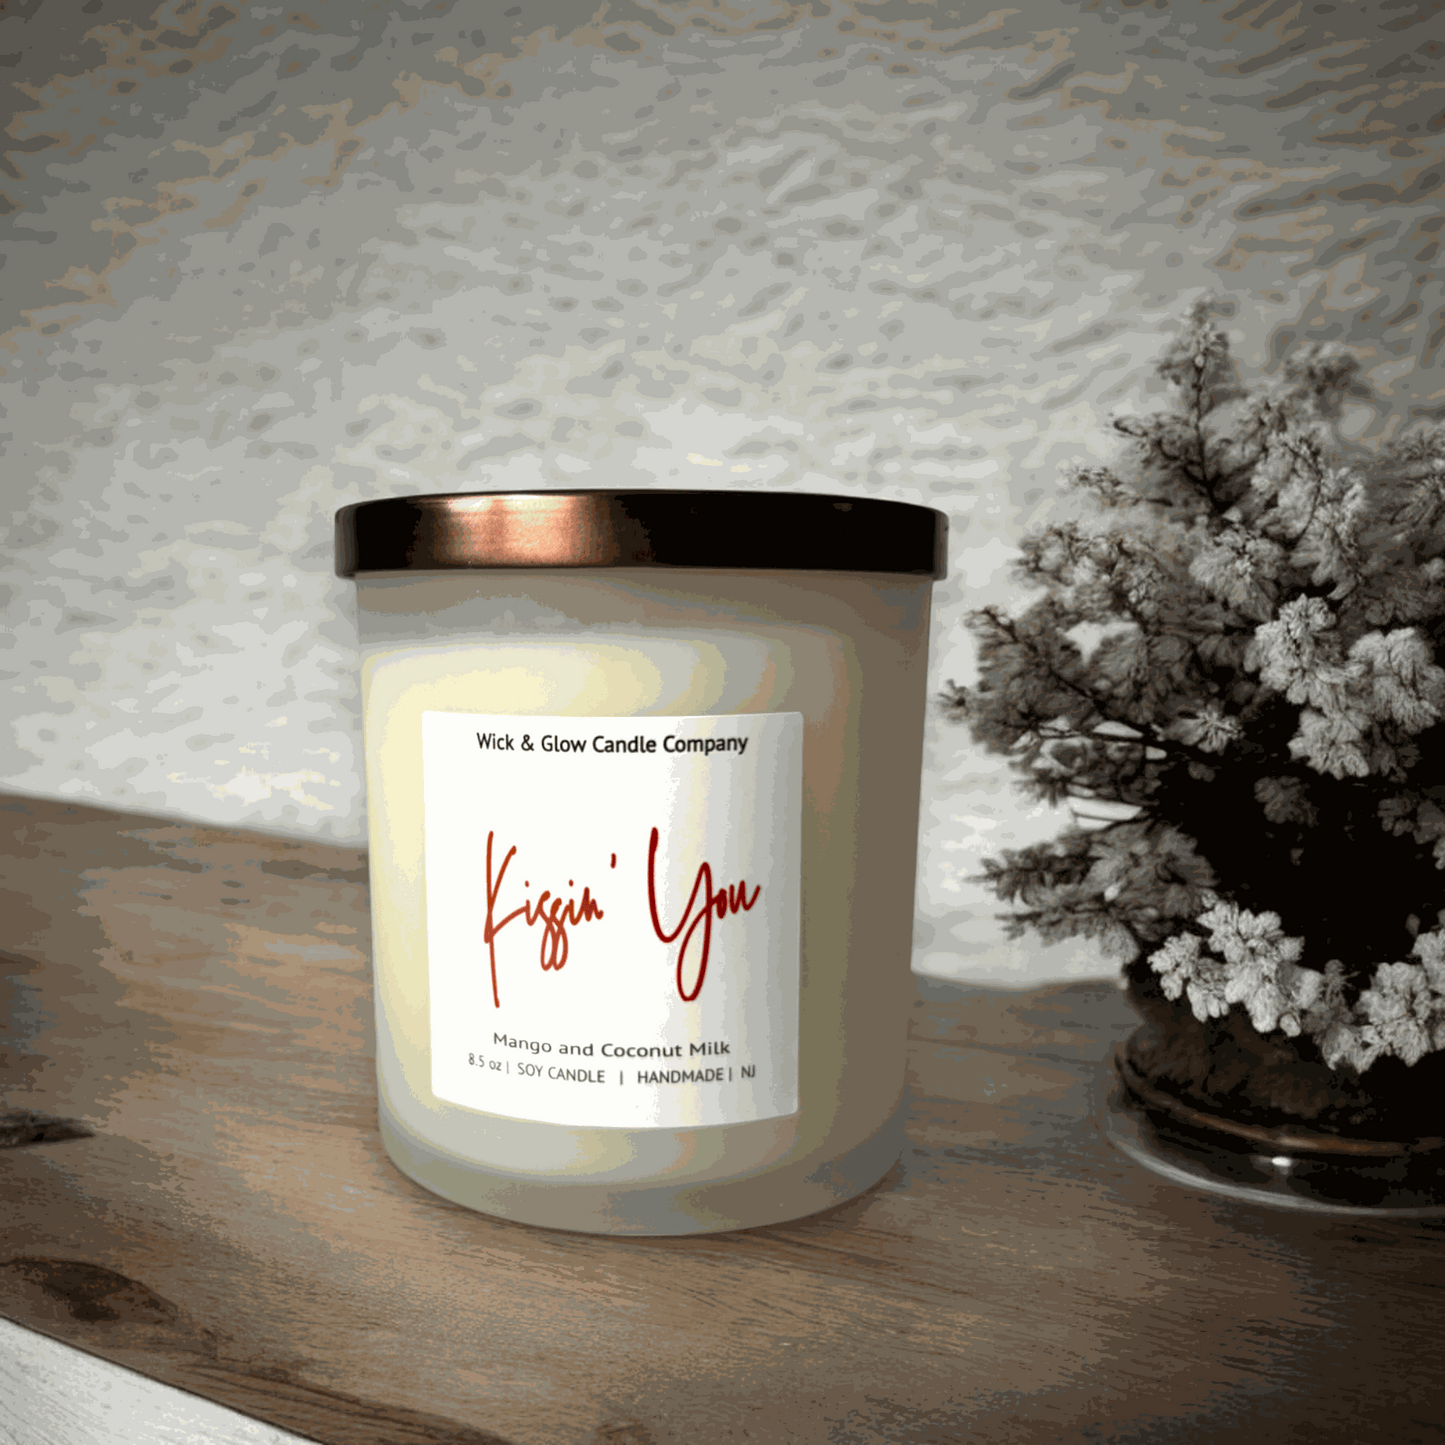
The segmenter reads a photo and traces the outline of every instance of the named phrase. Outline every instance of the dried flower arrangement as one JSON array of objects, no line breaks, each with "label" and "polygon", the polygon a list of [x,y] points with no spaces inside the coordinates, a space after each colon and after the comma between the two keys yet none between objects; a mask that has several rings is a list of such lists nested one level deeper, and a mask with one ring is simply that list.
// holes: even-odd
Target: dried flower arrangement
[{"label": "dried flower arrangement", "polygon": [[1088,934],[1124,960],[1128,992],[1145,1020],[1126,1055],[1139,1079],[1209,1114],[1376,1139],[1442,1134],[1436,1097],[1445,1076],[1445,674],[1434,658],[1445,635],[1445,426],[1424,426],[1370,452],[1339,435],[1340,400],[1357,384],[1355,359],[1336,345],[1303,346],[1271,378],[1243,386],[1207,302],[1196,303],[1156,367],[1173,396],[1169,409],[1113,419],[1124,445],[1114,466],[1077,466],[1065,480],[1087,497],[1086,516],[1050,524],[1024,541],[1018,579],[1043,592],[1016,616],[988,607],[969,618],[980,645],[978,683],[949,686],[943,702],[985,748],[1008,755],[1034,799],[1073,805],[1076,819],[1055,839],[988,860],[985,881],[1000,898],[1023,907],[1008,917],[1012,937],[1032,928],[1047,941]]}]

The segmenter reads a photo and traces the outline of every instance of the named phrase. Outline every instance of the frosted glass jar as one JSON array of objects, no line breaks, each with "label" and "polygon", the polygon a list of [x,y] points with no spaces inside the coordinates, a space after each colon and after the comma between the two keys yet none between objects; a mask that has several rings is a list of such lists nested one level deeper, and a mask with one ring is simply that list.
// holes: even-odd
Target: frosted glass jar
[{"label": "frosted glass jar", "polygon": [[946,518],[921,506],[808,494],[651,491],[446,494],[362,503],[337,513],[337,572],[356,579],[362,666],[381,1133],[388,1155],[405,1174],[451,1201],[526,1223],[591,1232],[658,1235],[728,1230],[797,1218],[850,1198],[883,1177],[900,1155],[930,593],[945,558]]}]

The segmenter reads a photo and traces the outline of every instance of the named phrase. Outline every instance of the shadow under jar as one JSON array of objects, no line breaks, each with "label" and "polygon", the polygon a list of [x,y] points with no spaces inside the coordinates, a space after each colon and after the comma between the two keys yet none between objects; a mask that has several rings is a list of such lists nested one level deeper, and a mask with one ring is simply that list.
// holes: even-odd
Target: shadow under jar
[{"label": "shadow under jar", "polygon": [[357,580],[368,801],[381,1134],[390,1159],[409,1177],[456,1203],[531,1224],[589,1232],[660,1235],[728,1230],[798,1218],[859,1194],[890,1170],[900,1150],[930,595],[945,566],[946,518],[922,506],[812,494],[646,491],[442,494],[362,503],[337,513],[337,572]]}]

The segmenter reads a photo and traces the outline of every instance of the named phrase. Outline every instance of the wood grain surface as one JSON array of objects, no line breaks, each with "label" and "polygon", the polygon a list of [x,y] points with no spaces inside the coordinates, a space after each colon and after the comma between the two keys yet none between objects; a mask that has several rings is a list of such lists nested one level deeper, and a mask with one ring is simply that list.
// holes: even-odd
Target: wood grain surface
[{"label": "wood grain surface", "polygon": [[0,1153],[0,1313],[58,1339],[318,1441],[626,1445],[799,1442],[1433,1441],[1445,1438],[1445,1272],[1439,1223],[1291,1215],[1188,1191],[1141,1171],[1108,1147],[1096,1122],[1108,1051],[1134,1024],[1122,994],[1105,981],[1006,993],[922,981],[913,1014],[910,1143],[895,1169],[867,1195],[800,1223],[693,1239],[629,1240],[541,1231],[468,1212],[415,1187],[388,1164],[376,1136],[365,857],[358,851],[8,797],[3,894],[5,1144]]}]

